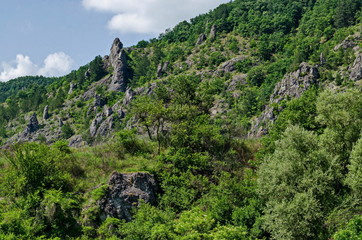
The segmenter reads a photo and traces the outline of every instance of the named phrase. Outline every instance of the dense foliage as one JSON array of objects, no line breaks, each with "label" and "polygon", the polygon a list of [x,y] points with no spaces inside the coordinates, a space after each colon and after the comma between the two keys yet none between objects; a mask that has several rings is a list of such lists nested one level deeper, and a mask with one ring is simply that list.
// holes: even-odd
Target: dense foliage
[{"label": "dense foliage", "polygon": [[[180,23],[154,39],[139,42],[136,46],[126,50],[130,74],[129,87],[142,93],[128,98],[125,93],[109,91],[102,83],[113,75],[113,68],[104,68],[104,59],[98,56],[92,62],[61,78],[26,77],[0,84],[0,137],[4,142],[17,133],[26,124],[24,119],[34,112],[41,114],[47,105],[50,114],[60,119],[60,140],[50,145],[44,144],[45,136],[36,139],[37,143],[21,143],[3,147],[0,158],[0,239],[249,239],[362,239],[362,212],[362,91],[359,82],[352,82],[347,76],[356,57],[351,48],[333,49],[350,35],[361,30],[362,13],[360,0],[274,0],[237,0],[221,5],[208,13]],[[98,217],[97,203],[103,196],[109,174],[114,170],[125,172],[145,171],[155,175],[160,187],[155,205],[144,203],[134,209],[133,221],[111,218],[101,221]],[[253,122],[264,110],[276,85],[286,73],[296,70],[302,61],[318,65],[319,73],[318,82],[295,99],[285,98],[281,101],[272,103],[275,119],[267,135],[260,139],[247,138]],[[129,102],[117,115],[125,114],[125,118],[115,123],[116,132],[110,141],[100,136],[91,136],[89,130],[92,120],[108,106],[124,103]],[[93,146],[76,149],[68,147],[68,140],[76,134]],[[94,89],[97,98],[87,98],[89,89]],[[234,63],[232,70],[225,70],[228,66],[230,58]],[[196,44],[201,34],[205,34],[206,40]]]}]

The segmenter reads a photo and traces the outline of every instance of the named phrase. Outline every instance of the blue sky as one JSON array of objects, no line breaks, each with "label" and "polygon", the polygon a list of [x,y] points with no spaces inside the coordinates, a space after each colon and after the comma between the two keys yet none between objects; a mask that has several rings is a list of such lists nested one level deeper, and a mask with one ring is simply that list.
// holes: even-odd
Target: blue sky
[{"label": "blue sky", "polygon": [[12,78],[25,75],[61,76],[91,61],[96,55],[107,55],[115,37],[119,37],[126,47],[132,45],[143,39],[147,40],[158,35],[167,28],[172,27],[179,22],[209,11],[227,0],[98,0],[14,0],[10,1],[2,1],[0,8],[0,28],[2,32],[0,39],[0,81],[6,81]]}]

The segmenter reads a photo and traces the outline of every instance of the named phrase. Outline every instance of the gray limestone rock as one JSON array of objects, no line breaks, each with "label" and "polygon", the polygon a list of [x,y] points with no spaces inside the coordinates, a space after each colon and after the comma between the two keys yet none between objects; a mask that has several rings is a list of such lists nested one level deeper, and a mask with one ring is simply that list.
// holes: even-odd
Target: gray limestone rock
[{"label": "gray limestone rock", "polygon": [[303,92],[307,90],[311,86],[316,84],[319,77],[319,73],[317,68],[308,64],[304,62],[300,64],[300,65],[297,71],[288,74],[284,76],[284,77],[280,82],[276,84],[273,95],[271,95],[270,102],[274,103],[278,103],[287,97],[292,98],[299,98]]},{"label": "gray limestone rock", "polygon": [[106,117],[110,117],[113,113],[114,112],[112,108],[107,106],[104,106],[104,114]]},{"label": "gray limestone rock", "polygon": [[165,62],[165,63],[162,64],[162,63],[159,64],[157,70],[157,77],[159,78],[166,74],[168,70],[170,64],[169,62]]},{"label": "gray limestone rock", "polygon": [[112,91],[120,91],[124,92],[126,90],[127,84],[127,59],[126,52],[124,51],[122,42],[117,38],[116,38],[113,43],[111,48],[111,52],[109,58],[110,64],[113,68],[114,72],[112,77],[111,82],[109,85],[109,90]]},{"label": "gray limestone rock", "polygon": [[97,130],[96,135],[105,136],[106,136],[111,132],[114,127],[114,118],[115,117],[111,116],[109,117],[103,121],[102,121]]},{"label": "gray limestone rock", "polygon": [[93,107],[103,107],[106,103],[106,102],[100,95],[96,95],[94,100]]},{"label": "gray limestone rock", "polygon": [[124,219],[127,221],[131,221],[132,217],[132,210],[140,204],[140,200],[142,200],[146,203],[155,204],[156,198],[156,194],[158,189],[156,181],[154,176],[148,173],[140,173],[142,172],[122,174],[117,172],[113,172],[110,178],[108,183],[109,187],[105,195],[102,199],[98,201],[98,205],[100,209],[100,218],[103,222],[107,217],[111,217],[120,219]]},{"label": "gray limestone rock", "polygon": [[205,41],[206,41],[207,38],[205,34],[203,33],[201,34],[200,34],[197,40],[196,45],[200,45],[201,44]]},{"label": "gray limestone rock", "polygon": [[217,29],[215,25],[212,25],[209,36],[209,39],[213,41],[216,37]]},{"label": "gray limestone rock", "polygon": [[247,74],[236,74],[238,75],[234,75],[231,80],[229,84],[228,85],[227,91],[234,91],[240,86],[246,84]]},{"label": "gray limestone rock", "polygon": [[275,85],[274,91],[270,98],[269,104],[262,113],[260,117],[253,120],[252,127],[249,133],[249,137],[260,137],[268,132],[268,127],[271,123],[275,121],[277,116],[275,116],[274,111],[275,110],[281,111],[283,109],[276,109],[272,106],[279,103],[285,99],[299,98],[302,94],[304,92],[314,85],[317,85],[319,76],[318,69],[314,66],[312,66],[307,63],[303,62],[295,72],[290,73],[286,74],[282,80]]},{"label": "gray limestone rock", "polygon": [[361,33],[356,33],[354,34],[349,36],[345,39],[339,44],[334,47],[334,51],[338,51],[340,49],[344,49],[353,48],[357,46],[358,45],[357,42],[361,40],[362,40],[362,38]]},{"label": "gray limestone rock", "polygon": [[71,81],[70,86],[68,93],[69,95],[72,94],[75,88],[75,84],[72,82]]},{"label": "gray limestone rock", "polygon": [[240,62],[241,61],[245,60],[246,57],[244,56],[238,56],[240,57],[236,57],[230,60],[223,63],[219,69],[219,71],[221,71],[227,73],[232,72],[236,70],[236,63]]},{"label": "gray limestone rock", "polygon": [[102,122],[103,120],[103,118],[102,113],[98,113],[94,119],[92,121],[89,129],[91,137],[92,137],[96,136],[98,128]]},{"label": "gray limestone rock", "polygon": [[49,111],[48,113],[49,109],[48,105],[46,105],[43,111],[43,120],[47,120],[49,117]]},{"label": "gray limestone rock", "polygon": [[39,124],[37,119],[37,115],[35,112],[30,118],[24,133],[24,135],[27,135],[32,133],[38,130],[39,128]]},{"label": "gray limestone rock", "polygon": [[362,79],[362,53],[358,53],[356,58],[350,70],[351,71],[349,77],[352,81],[357,81]]},{"label": "gray limestone rock", "polygon": [[87,144],[83,139],[81,135],[76,135],[72,136],[69,140],[69,146],[72,147],[81,147],[87,145]]},{"label": "gray limestone rock", "polygon": [[128,88],[125,93],[125,98],[124,96],[123,104],[124,106],[128,106],[134,97],[135,95],[134,91],[130,88]]}]

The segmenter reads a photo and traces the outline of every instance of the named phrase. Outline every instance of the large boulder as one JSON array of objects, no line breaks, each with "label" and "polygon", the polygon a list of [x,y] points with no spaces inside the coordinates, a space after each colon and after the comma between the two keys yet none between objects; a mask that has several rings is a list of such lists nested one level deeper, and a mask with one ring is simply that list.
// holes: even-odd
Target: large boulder
[{"label": "large boulder", "polygon": [[156,181],[153,175],[146,173],[139,172],[135,173],[123,173],[113,172],[109,180],[108,184],[108,188],[103,198],[101,198],[98,202],[100,210],[100,218],[102,222],[108,217],[124,219],[129,222],[132,218],[132,209],[138,206],[142,202],[151,204],[155,204],[156,200],[156,194],[158,189]]}]

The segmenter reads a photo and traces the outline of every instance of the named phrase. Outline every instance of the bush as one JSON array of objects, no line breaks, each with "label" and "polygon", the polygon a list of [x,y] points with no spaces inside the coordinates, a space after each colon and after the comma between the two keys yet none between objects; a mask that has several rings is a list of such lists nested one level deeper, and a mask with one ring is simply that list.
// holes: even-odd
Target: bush
[{"label": "bush", "polygon": [[62,131],[61,136],[62,138],[67,139],[74,135],[74,132],[69,123],[65,123],[61,128],[61,133]]},{"label": "bush", "polygon": [[8,194],[17,196],[20,195],[24,196],[30,193],[34,193],[35,192],[53,188],[57,189],[70,190],[70,175],[60,168],[59,162],[63,161],[61,152],[55,151],[48,146],[42,144],[32,143],[25,143],[23,144],[19,144],[13,147],[12,151],[6,152],[7,159],[10,164],[10,168],[4,176],[3,188],[7,191]]},{"label": "bush", "polygon": [[358,240],[362,239],[362,218],[361,216],[357,216],[351,220],[348,224],[345,229],[339,230],[333,237],[334,240]]}]

